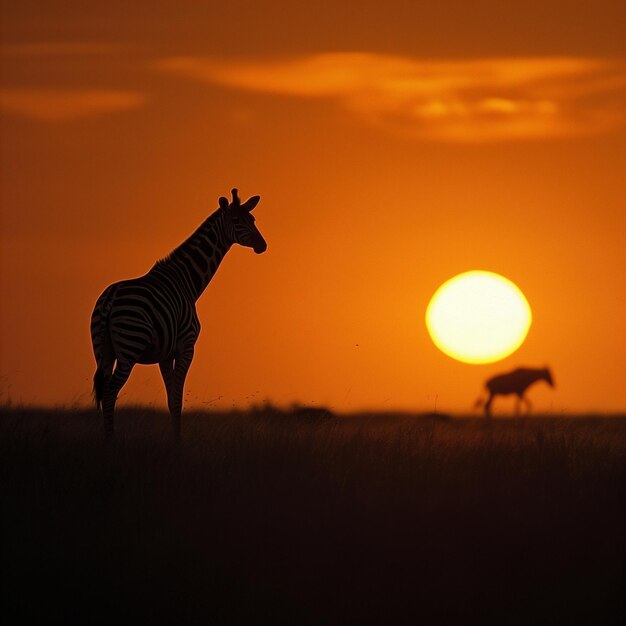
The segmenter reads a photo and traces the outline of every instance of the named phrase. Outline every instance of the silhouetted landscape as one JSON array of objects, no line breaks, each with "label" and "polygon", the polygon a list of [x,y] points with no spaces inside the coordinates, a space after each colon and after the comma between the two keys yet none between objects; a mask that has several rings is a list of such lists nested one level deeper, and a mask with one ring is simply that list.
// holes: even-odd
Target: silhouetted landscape
[{"label": "silhouetted landscape", "polygon": [[624,280],[626,112],[626,2],[616,0],[531,2],[370,0],[201,2],[188,0],[17,0],[0,3],[0,626],[626,626],[626,284]]},{"label": "silhouetted landscape", "polygon": [[321,409],[296,408],[285,412],[267,405],[245,412],[185,413],[180,444],[172,441],[168,414],[143,408],[119,409],[115,440],[104,441],[101,420],[94,411],[3,408],[0,413],[2,468],[2,622],[9,624],[349,624],[623,624],[624,564],[626,416],[496,418],[489,424],[481,419],[372,413],[337,417]]}]

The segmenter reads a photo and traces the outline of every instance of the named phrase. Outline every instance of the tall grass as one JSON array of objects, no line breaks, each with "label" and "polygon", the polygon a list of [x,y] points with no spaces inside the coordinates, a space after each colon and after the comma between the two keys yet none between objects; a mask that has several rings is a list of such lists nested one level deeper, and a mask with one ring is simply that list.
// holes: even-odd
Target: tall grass
[{"label": "tall grass", "polygon": [[323,415],[267,409],[245,413],[186,413],[181,444],[172,443],[165,414],[140,408],[119,412],[114,442],[103,441],[100,422],[92,412],[68,411],[2,410],[0,416],[2,519],[2,618],[6,624],[349,624],[622,624],[625,614],[621,596],[624,574],[626,419],[540,418],[495,421],[489,428],[479,419],[440,420],[434,417],[367,415],[325,419]]}]

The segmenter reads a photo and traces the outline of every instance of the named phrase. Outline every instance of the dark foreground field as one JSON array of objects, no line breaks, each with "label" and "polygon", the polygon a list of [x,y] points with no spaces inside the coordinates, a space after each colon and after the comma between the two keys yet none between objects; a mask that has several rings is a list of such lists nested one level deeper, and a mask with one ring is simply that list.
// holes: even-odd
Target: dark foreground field
[{"label": "dark foreground field", "polygon": [[186,414],[181,444],[170,443],[166,415],[148,410],[120,411],[116,441],[104,443],[99,423],[91,412],[0,410],[2,529],[0,621],[5,624],[192,624],[215,625],[472,624],[527,625],[623,624],[626,418],[499,420],[488,429],[478,420],[362,416],[322,420],[310,415],[286,415],[271,411],[243,414]]}]

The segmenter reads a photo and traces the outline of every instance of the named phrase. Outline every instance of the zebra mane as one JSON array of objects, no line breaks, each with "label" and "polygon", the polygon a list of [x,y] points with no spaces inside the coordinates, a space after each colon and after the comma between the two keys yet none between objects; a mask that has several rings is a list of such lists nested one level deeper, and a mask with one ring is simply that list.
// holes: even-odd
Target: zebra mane
[{"label": "zebra mane", "polygon": [[168,262],[172,260],[172,258],[174,251],[173,251],[161,258],[156,261],[151,269],[162,267],[168,264]]},{"label": "zebra mane", "polygon": [[201,223],[199,227],[194,230],[194,232],[165,256],[157,260],[151,269],[159,268],[165,266],[179,257],[179,252],[200,230],[204,228],[210,223],[216,220],[220,215],[224,213],[225,209],[220,207]]}]

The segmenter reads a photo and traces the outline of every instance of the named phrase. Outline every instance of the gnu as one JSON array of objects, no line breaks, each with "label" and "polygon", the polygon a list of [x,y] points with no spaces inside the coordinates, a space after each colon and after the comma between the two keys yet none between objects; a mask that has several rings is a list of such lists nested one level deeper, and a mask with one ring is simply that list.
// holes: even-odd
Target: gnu
[{"label": "gnu", "polygon": [[200,331],[200,324],[196,310],[196,302],[208,285],[228,250],[236,243],[251,248],[259,255],[266,250],[267,244],[256,226],[251,212],[261,199],[255,195],[242,204],[234,188],[231,203],[224,197],[219,197],[219,208],[203,222],[193,234],[165,258],[157,262],[145,276],[111,284],[97,300],[91,319],[91,336],[97,367],[94,377],[94,396],[97,408],[103,415],[106,436],[112,436],[114,411],[118,393],[126,382],[135,364],[158,364],[164,381],[174,434],[179,437],[184,384],[194,353],[194,347]]},{"label": "gnu", "polygon": [[[487,418],[491,418],[491,405],[495,395],[506,395],[517,394],[516,409],[518,415],[520,402],[523,400],[527,407],[527,412],[530,413],[531,408],[531,404],[524,394],[529,386],[538,381],[543,380],[553,387],[554,383],[550,370],[546,368],[541,369],[519,368],[510,372],[492,377],[486,381],[485,386],[489,395],[487,400],[484,405],[485,414]],[[482,405],[482,400],[480,399],[476,402],[476,406]]]}]

